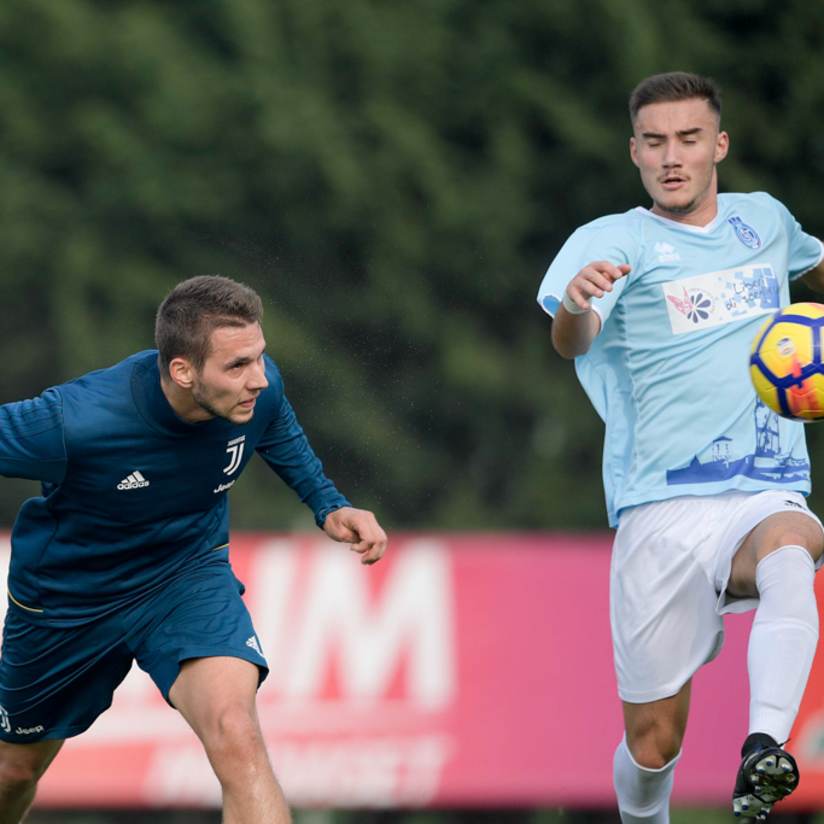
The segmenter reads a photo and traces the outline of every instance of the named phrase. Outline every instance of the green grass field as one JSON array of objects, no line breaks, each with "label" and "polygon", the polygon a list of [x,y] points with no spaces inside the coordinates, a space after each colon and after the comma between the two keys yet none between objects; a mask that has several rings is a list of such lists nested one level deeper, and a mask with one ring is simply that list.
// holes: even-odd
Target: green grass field
[{"label": "green grass field", "polygon": [[[512,811],[500,812],[490,810],[437,812],[433,811],[306,811],[297,810],[294,814],[294,824],[618,824],[618,814],[609,810],[590,812],[578,810]],[[220,824],[220,813],[216,811],[161,810],[153,811],[42,811],[32,810],[26,824]],[[727,810],[698,808],[682,808],[671,811],[671,824],[729,824],[737,820]],[[790,812],[784,815],[774,813],[769,820],[777,824],[824,824],[824,811],[806,816]]]}]

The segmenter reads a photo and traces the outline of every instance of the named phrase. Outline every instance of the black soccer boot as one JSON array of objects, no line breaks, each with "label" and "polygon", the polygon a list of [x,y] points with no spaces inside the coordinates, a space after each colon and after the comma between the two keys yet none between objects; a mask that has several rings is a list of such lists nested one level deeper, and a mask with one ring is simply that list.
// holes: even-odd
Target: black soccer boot
[{"label": "black soccer boot", "polygon": [[799,784],[799,772],[795,759],[770,736],[762,733],[753,733],[747,737],[742,748],[742,761],[737,776],[732,800],[734,816],[765,822],[774,803],[792,793]]}]

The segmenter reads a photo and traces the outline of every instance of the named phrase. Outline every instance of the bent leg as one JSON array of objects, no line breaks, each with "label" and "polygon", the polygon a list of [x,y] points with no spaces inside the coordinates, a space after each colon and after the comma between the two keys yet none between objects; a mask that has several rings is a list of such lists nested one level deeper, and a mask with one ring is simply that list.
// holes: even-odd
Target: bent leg
[{"label": "bent leg", "polygon": [[818,612],[813,588],[815,565],[824,548],[824,533],[816,520],[802,514],[782,512],[768,517],[751,531],[734,557],[728,591],[735,596],[758,596],[759,602],[749,640],[748,659],[751,698],[749,733],[764,733],[780,743],[786,741],[796,716],[809,674],[818,639]]},{"label": "bent leg", "polygon": [[756,580],[756,569],[758,564],[769,555],[787,546],[800,546],[806,550],[814,562],[818,562],[824,550],[824,532],[819,522],[813,517],[795,512],[780,511],[767,517],[753,528],[746,537],[734,555],[727,590],[733,597],[759,597],[759,592]]},{"label": "bent leg", "polygon": [[48,740],[31,744],[17,744],[0,742],[0,824],[19,824],[34,799],[37,783],[63,744],[63,740]]},{"label": "bent leg", "polygon": [[258,824],[265,821],[274,824],[289,824],[291,817],[284,797],[270,764],[256,712],[255,699],[259,678],[258,667],[242,659],[227,657],[208,657],[189,660],[183,663],[178,676],[169,692],[170,701],[190,725],[201,741],[223,791],[223,824]]},{"label": "bent leg", "polygon": [[643,704],[623,703],[626,734],[616,750],[614,762],[614,780],[620,815],[623,824],[669,824],[669,800],[672,789],[675,766],[679,757],[688,716],[691,685],[689,681],[675,696]]}]

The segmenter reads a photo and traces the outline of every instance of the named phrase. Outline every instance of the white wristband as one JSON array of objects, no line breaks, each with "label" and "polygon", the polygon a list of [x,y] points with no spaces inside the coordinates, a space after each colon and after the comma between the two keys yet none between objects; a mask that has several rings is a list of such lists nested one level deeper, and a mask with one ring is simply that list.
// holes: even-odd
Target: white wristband
[{"label": "white wristband", "polygon": [[590,311],[592,305],[588,305],[586,309],[582,309],[569,295],[566,289],[563,294],[562,303],[567,312],[573,315],[580,315]]}]

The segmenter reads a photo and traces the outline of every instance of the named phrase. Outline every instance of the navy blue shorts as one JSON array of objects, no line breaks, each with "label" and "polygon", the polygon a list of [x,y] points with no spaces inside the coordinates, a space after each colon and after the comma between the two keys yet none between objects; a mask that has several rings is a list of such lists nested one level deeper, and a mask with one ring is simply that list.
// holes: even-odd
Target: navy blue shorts
[{"label": "navy blue shorts", "polygon": [[206,565],[180,575],[144,599],[91,622],[73,627],[53,627],[34,622],[11,602],[5,620],[0,668],[0,741],[28,744],[41,739],[63,739],[83,733],[111,704],[113,693],[135,662],[148,673],[166,699],[185,659],[219,656],[241,658],[259,666],[261,683],[269,671],[242,597],[243,587],[234,575],[227,560],[215,559]]}]

